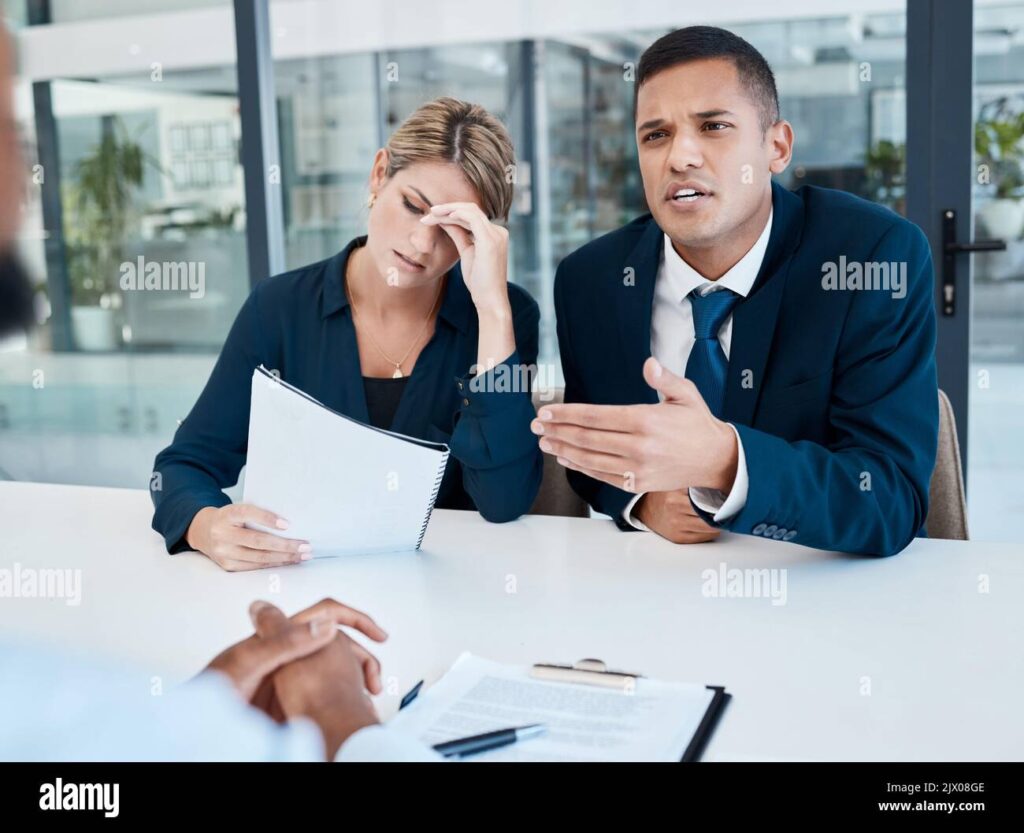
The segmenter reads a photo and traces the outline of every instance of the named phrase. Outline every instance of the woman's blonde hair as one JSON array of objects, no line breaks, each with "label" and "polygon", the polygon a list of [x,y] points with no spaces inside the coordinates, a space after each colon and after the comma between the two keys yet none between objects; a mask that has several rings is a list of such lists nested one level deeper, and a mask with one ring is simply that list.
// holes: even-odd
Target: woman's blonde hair
[{"label": "woman's blonde hair", "polygon": [[416,162],[448,162],[457,165],[481,199],[484,212],[492,220],[506,220],[512,204],[513,192],[514,150],[509,134],[502,123],[481,106],[449,97],[442,97],[422,105],[408,117],[391,136],[386,146],[388,153],[387,178]]}]

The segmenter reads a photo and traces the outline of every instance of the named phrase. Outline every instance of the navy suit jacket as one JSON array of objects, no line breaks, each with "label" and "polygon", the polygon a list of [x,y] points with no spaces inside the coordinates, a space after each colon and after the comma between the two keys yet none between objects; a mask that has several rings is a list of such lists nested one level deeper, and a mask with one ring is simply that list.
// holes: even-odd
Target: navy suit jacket
[{"label": "navy suit jacket", "polygon": [[[733,531],[845,552],[882,555],[898,553],[922,530],[928,510],[928,489],[936,454],[938,419],[932,262],[927,238],[916,226],[885,208],[842,192],[807,186],[792,192],[772,183],[773,223],[766,255],[750,294],[735,306],[723,418],[738,428],[748,468],[749,492],[742,511],[717,526]],[[642,366],[650,354],[652,305],[664,234],[649,214],[580,248],[561,263],[554,282],[558,333],[568,401],[604,404],[657,403],[657,394],[643,381]],[[905,298],[892,297],[900,291],[826,288],[824,264],[842,267],[851,263],[905,264]],[[633,495],[575,472],[567,473],[575,492],[626,530],[620,514]]]},{"label": "navy suit jacket", "polygon": [[[164,536],[169,553],[188,549],[184,536],[195,514],[203,507],[230,504],[222,489],[235,484],[246,461],[252,372],[260,364],[280,371],[281,378],[346,416],[369,422],[352,313],[344,286],[345,265],[350,251],[365,238],[357,238],[332,258],[262,281],[253,290],[239,312],[202,394],[175,434],[172,444],[157,455],[150,489],[155,507],[153,528]],[[541,482],[543,459],[529,425],[535,414],[528,386],[513,384],[523,365],[535,366],[538,346],[539,307],[530,295],[518,286],[508,285],[517,350],[504,362],[471,383],[470,369],[477,363],[478,318],[458,264],[450,271],[434,334],[417,359],[390,428],[395,432],[450,445],[451,453],[437,499],[439,508],[476,509],[489,521],[512,521],[531,507]]]}]

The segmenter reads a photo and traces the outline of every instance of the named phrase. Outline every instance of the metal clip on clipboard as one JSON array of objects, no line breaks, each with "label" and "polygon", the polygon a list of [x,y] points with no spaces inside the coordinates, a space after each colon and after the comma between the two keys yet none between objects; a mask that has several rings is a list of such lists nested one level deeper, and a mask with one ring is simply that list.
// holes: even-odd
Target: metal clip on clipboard
[{"label": "metal clip on clipboard", "polygon": [[644,676],[626,671],[609,670],[604,662],[598,659],[582,659],[570,666],[564,665],[537,663],[531,667],[530,676],[535,679],[556,682],[574,683],[626,690],[635,689],[636,680]]}]

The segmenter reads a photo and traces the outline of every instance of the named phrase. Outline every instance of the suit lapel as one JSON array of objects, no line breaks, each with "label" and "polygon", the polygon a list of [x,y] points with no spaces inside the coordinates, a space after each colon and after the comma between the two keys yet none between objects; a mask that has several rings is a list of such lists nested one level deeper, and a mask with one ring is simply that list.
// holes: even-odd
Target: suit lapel
[{"label": "suit lapel", "polygon": [[786,282],[794,251],[799,243],[803,225],[803,201],[798,197],[773,181],[773,225],[766,254],[750,295],[736,306],[733,312],[732,334],[724,409],[724,420],[747,425],[751,424],[764,383],[764,372],[771,347]]},{"label": "suit lapel", "polygon": [[[651,354],[651,322],[655,283],[663,237],[663,233],[654,220],[649,218],[638,242],[623,264],[623,274],[616,277],[617,282],[612,301],[617,313],[622,350],[625,358],[629,388],[625,402],[658,403],[658,394],[643,381],[642,369],[644,363]],[[627,282],[631,275],[633,284]]]}]

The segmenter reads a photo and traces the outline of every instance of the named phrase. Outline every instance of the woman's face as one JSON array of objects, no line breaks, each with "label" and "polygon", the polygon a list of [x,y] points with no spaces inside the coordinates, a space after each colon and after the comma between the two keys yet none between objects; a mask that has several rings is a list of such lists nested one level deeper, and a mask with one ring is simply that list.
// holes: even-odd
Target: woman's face
[{"label": "woman's face", "polygon": [[385,178],[387,159],[386,151],[380,150],[376,155],[370,181],[370,187],[375,199],[369,213],[366,249],[382,278],[391,286],[411,288],[432,283],[442,276],[457,262],[459,255],[454,243],[442,227],[422,224],[419,219],[428,214],[432,205],[454,202],[470,202],[480,204],[479,197],[455,164],[443,162],[419,162],[400,170],[389,179]]}]

